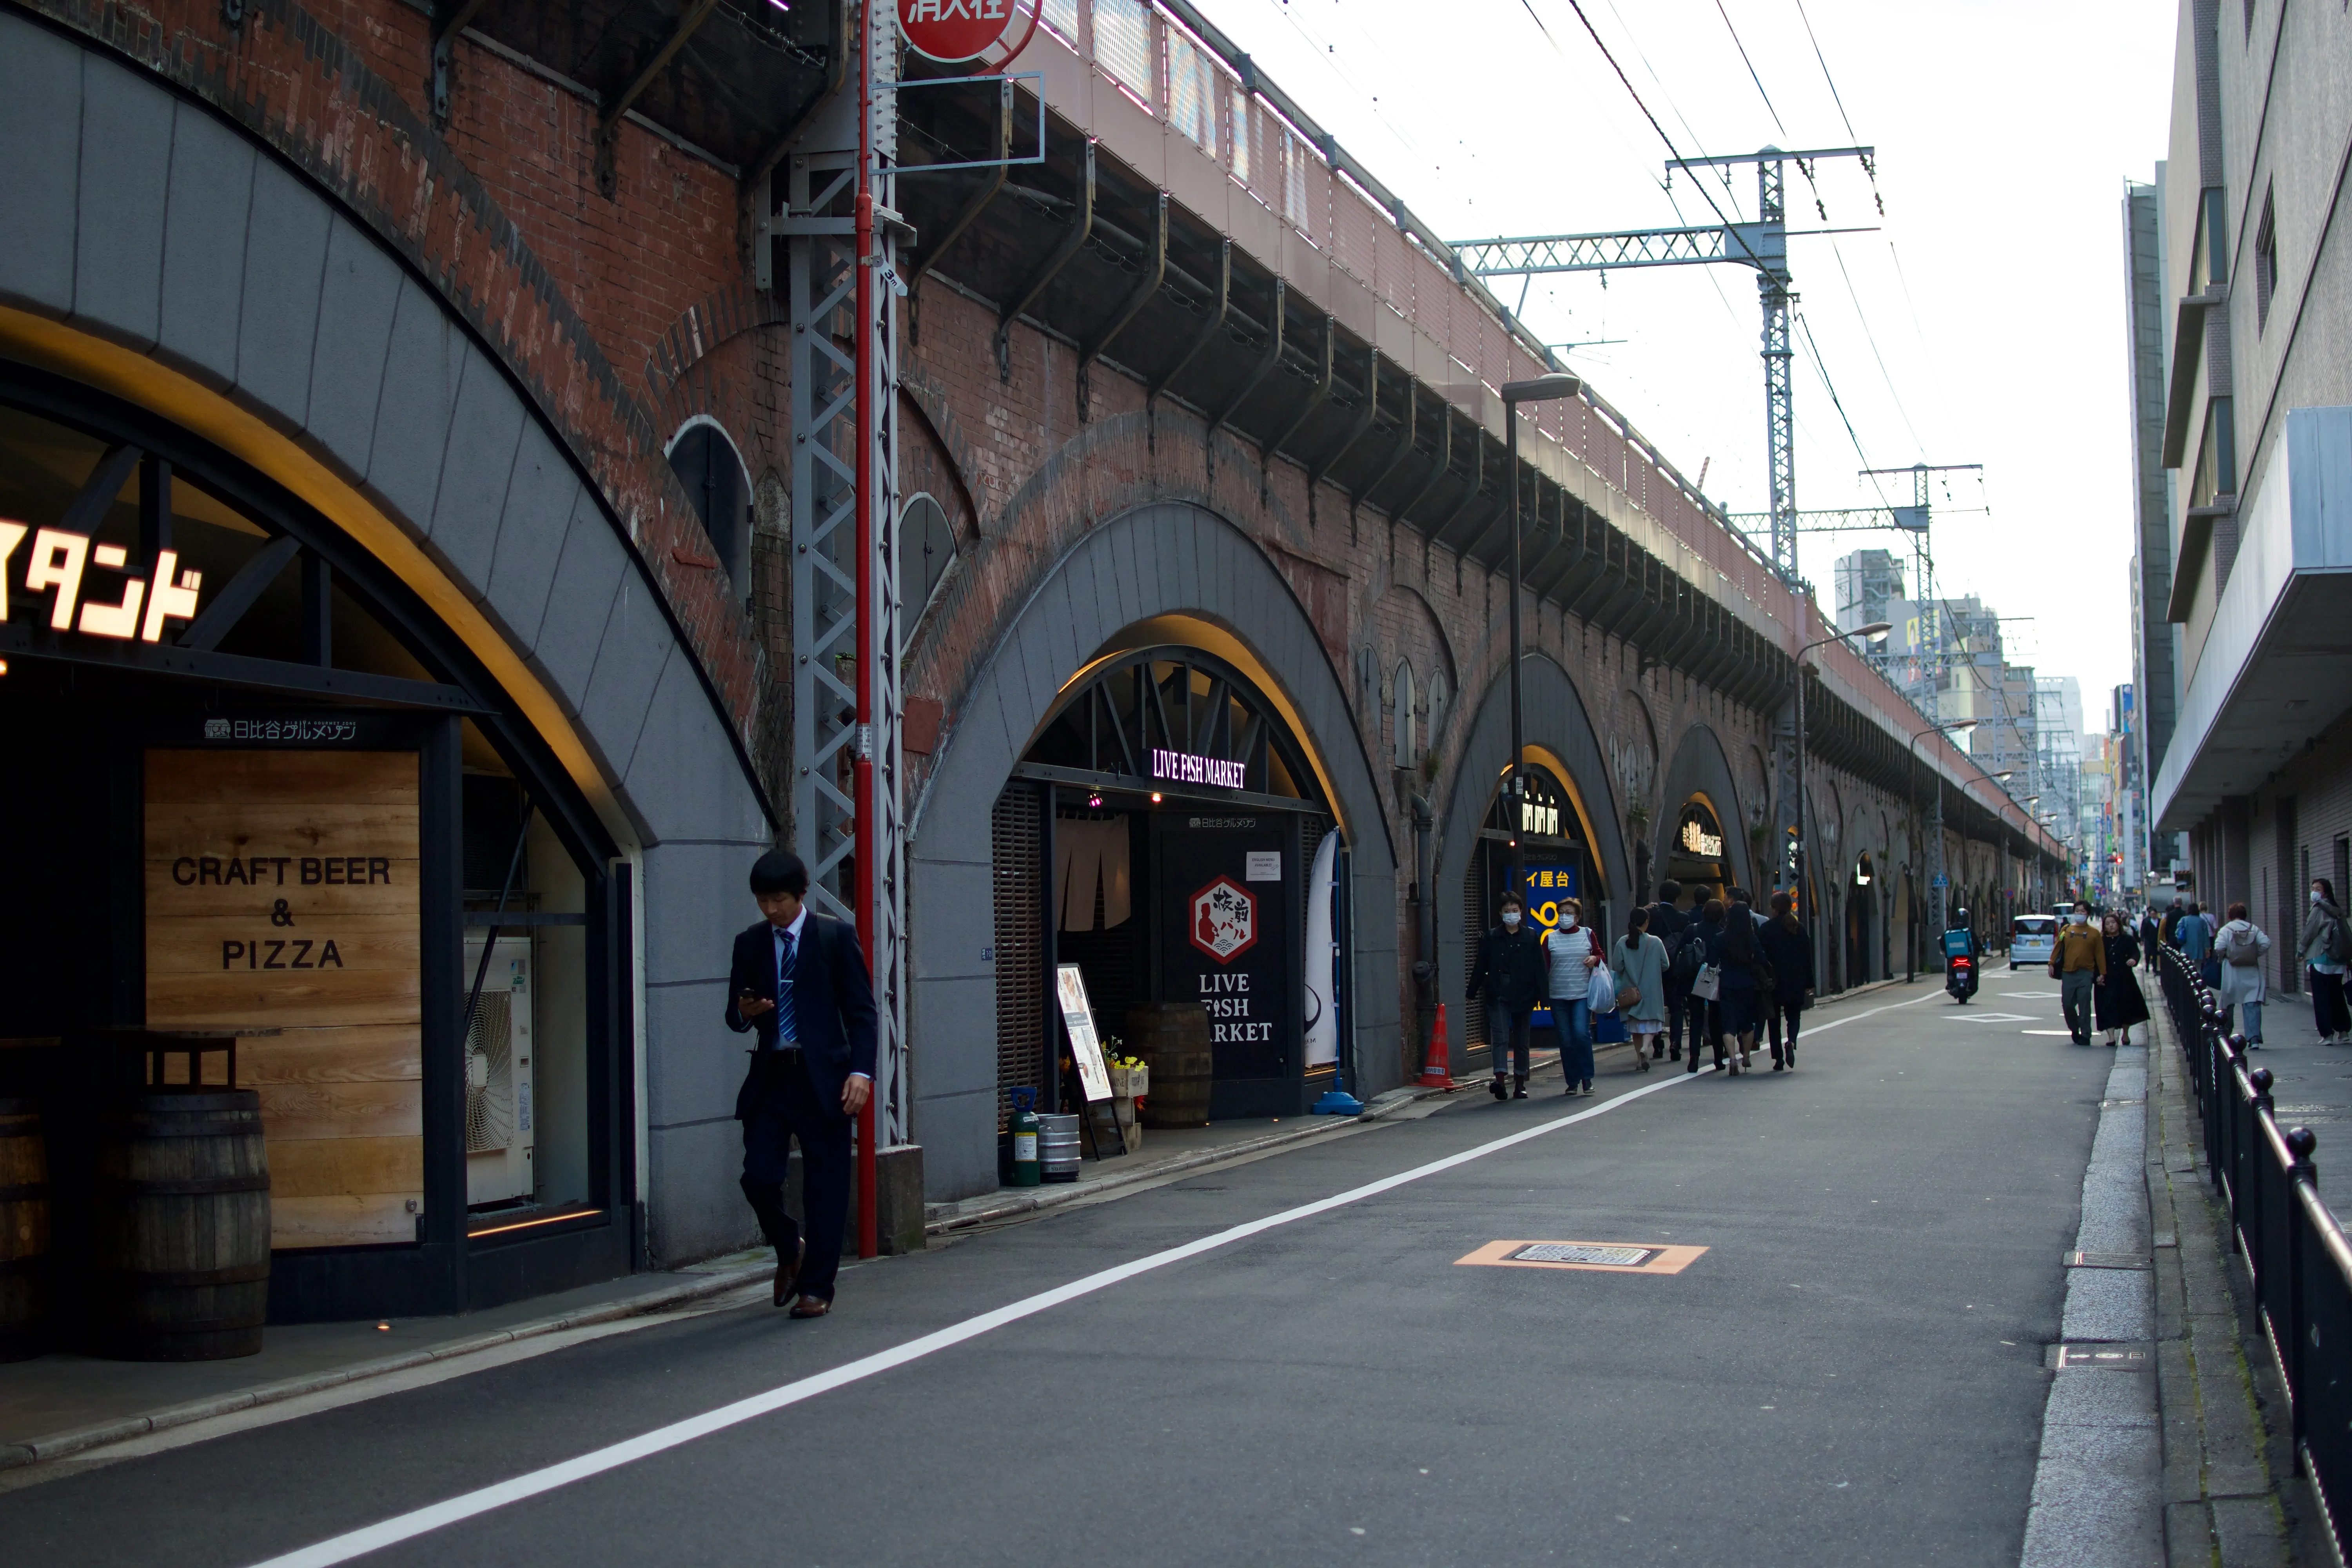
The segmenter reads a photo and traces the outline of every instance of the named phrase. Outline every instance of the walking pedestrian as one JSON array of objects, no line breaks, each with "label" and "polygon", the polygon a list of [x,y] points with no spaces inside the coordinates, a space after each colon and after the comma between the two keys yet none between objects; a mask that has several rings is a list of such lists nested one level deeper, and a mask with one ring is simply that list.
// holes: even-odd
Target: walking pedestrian
[{"label": "walking pedestrian", "polygon": [[[1545,981],[1543,951],[1536,933],[1525,923],[1523,901],[1517,895],[1506,893],[1497,903],[1497,924],[1486,932],[1465,988],[1468,994],[1486,994],[1493,1079],[1490,1088],[1496,1100],[1527,1097],[1531,1012],[1542,995]],[[1513,1069],[1511,1083],[1507,1084],[1507,1062]]]},{"label": "walking pedestrian", "polygon": [[2309,975],[2316,1031],[2323,1045],[2352,1044],[2352,1009],[2347,1009],[2346,970],[2352,962],[2352,929],[2348,931],[2330,879],[2314,879],[2309,889],[2310,910],[2301,933],[2300,953]]},{"label": "walking pedestrian", "polygon": [[2106,974],[2106,950],[2099,932],[2089,925],[2093,906],[2086,900],[2077,900],[2055,942],[2050,965],[2051,976],[2062,981],[2062,1006],[2074,1045],[2088,1047],[2095,1024],[2094,998],[2098,981]]},{"label": "walking pedestrian", "polygon": [[1629,916],[1627,934],[1609,950],[1617,990],[1617,1005],[1630,1033],[1640,1068],[1645,1072],[1660,1048],[1657,1042],[1667,1020],[1667,953],[1664,942],[1648,930],[1652,916],[1649,909],[1637,906]]},{"label": "walking pedestrian", "polygon": [[1720,987],[1717,1000],[1722,1035],[1736,1037],[1730,1069],[1735,1074],[1748,1069],[1754,1048],[1758,1018],[1769,998],[1759,972],[1762,963],[1758,925],[1753,910],[1744,900],[1743,889],[1733,889],[1734,902],[1725,911],[1723,934],[1720,940]]},{"label": "walking pedestrian", "polygon": [[2163,914],[2160,923],[2159,938],[2165,945],[2178,947],[2178,924],[2187,912],[2180,896],[2176,892]]},{"label": "walking pedestrian", "polygon": [[2152,905],[2143,911],[2137,934],[2143,956],[2153,963],[2160,938],[2161,924],[2158,912]]},{"label": "walking pedestrian", "polygon": [[2214,938],[2214,958],[2221,969],[2221,984],[2214,989],[2224,1014],[2224,1030],[2243,1035],[2249,1049],[2263,1048],[2262,1010],[2267,994],[2263,963],[2273,944],[2269,936],[2251,922],[2246,904],[2233,901],[2226,910],[2227,919]]},{"label": "walking pedestrian", "polygon": [[2096,1026],[2106,1034],[2106,1046],[2116,1047],[2120,1034],[2122,1044],[2128,1044],[2131,1026],[2147,1024],[2150,1016],[2135,972],[2142,955],[2141,943],[2119,914],[2111,911],[2103,918],[2101,929],[2106,956],[2105,973],[2095,985],[2094,1006]]},{"label": "walking pedestrian", "polygon": [[2221,982],[2220,961],[2212,953],[2213,924],[2197,901],[2188,903],[2186,912],[2176,925],[2173,940],[2209,989],[2218,988]]},{"label": "walking pedestrian", "polygon": [[[749,885],[763,918],[736,935],[724,1022],[736,1033],[754,1031],[757,1040],[734,1109],[745,1140],[740,1186],[778,1258],[772,1301],[780,1308],[797,1292],[789,1314],[797,1320],[824,1316],[832,1305],[845,1224],[851,1165],[851,1124],[871,1095],[877,1052],[877,1013],[868,970],[853,926],[805,909],[808,873],[798,855],[771,849],[752,866]],[[796,1139],[802,1151],[804,1235],[782,1203],[790,1146]]]},{"label": "walking pedestrian", "polygon": [[1793,895],[1783,889],[1771,895],[1772,916],[1759,932],[1763,960],[1773,976],[1773,993],[1767,1002],[1771,1024],[1771,1052],[1773,1071],[1793,1070],[1801,1013],[1812,1005],[1815,982],[1814,956],[1810,934],[1795,917]]},{"label": "walking pedestrian", "polygon": [[1659,942],[1665,952],[1666,969],[1662,997],[1665,1027],[1653,1042],[1653,1055],[1670,1050],[1673,1060],[1682,1059],[1685,1018],[1690,1005],[1689,984],[1700,961],[1696,954],[1686,962],[1679,956],[1697,916],[1678,906],[1683,891],[1681,884],[1671,879],[1661,882],[1656,901],[1649,907],[1648,934]]},{"label": "walking pedestrian", "polygon": [[1702,986],[1695,983],[1690,1003],[1693,1031],[1685,1061],[1685,1073],[1696,1073],[1701,1066],[1701,1038],[1709,1043],[1716,1066],[1720,1069],[1725,1064],[1721,1011],[1719,1005],[1726,928],[1726,908],[1720,900],[1709,897],[1701,907],[1695,934],[1701,957],[1703,976],[1714,985],[1715,996],[1701,995]]},{"label": "walking pedestrian", "polygon": [[1580,900],[1571,898],[1559,901],[1559,924],[1541,939],[1546,957],[1545,994],[1559,1038],[1560,1058],[1568,1097],[1592,1094],[1593,1059],[1589,988],[1591,973],[1602,958],[1592,931],[1582,925]]}]

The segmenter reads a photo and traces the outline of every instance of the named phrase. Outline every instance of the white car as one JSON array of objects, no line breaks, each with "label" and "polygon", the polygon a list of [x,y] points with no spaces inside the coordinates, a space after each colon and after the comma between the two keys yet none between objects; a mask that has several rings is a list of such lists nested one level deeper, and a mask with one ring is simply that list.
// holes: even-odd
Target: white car
[{"label": "white car", "polygon": [[2047,965],[2053,954],[2060,917],[2052,915],[2020,915],[2013,921],[2011,942],[2010,948],[2010,966],[2012,971],[2028,963]]}]

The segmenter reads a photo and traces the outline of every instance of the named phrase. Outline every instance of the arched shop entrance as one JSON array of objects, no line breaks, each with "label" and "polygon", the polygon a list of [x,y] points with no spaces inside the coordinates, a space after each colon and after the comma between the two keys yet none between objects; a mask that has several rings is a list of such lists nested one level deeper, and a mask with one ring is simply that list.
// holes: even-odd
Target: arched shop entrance
[{"label": "arched shop entrance", "polygon": [[[1514,818],[1511,802],[1502,792],[1506,778],[1498,778],[1484,818],[1466,856],[1463,883],[1463,915],[1470,962],[1475,963],[1477,939],[1496,923],[1498,900],[1511,888],[1510,868],[1515,851],[1521,858],[1525,877],[1517,888],[1528,919],[1539,932],[1557,929],[1567,900],[1578,900],[1589,925],[1602,921],[1606,879],[1597,871],[1589,823],[1559,759],[1540,748],[1530,747],[1522,772],[1525,793]],[[1462,1040],[1480,1048],[1493,1042],[1483,995],[1465,994]],[[1538,1029],[1552,1027],[1549,1009],[1538,1009],[1533,1022]]]},{"label": "arched shop entrance", "polygon": [[1856,858],[1846,893],[1844,915],[1845,955],[1843,984],[1850,988],[1880,977],[1874,972],[1881,947],[1877,931],[1878,875],[1873,854],[1865,850]]},{"label": "arched shop entrance", "polygon": [[[1130,1009],[1156,1002],[1200,1003],[1208,1010],[1215,1056],[1210,1118],[1297,1115],[1328,1085],[1332,1060],[1309,1061],[1304,1024],[1333,990],[1328,969],[1307,1002],[1307,873],[1335,821],[1313,761],[1276,705],[1242,669],[1198,647],[1162,644],[1096,658],[1067,683],[998,797],[992,831],[998,977],[997,1071],[1001,1118],[1013,1088],[1034,1088],[1045,1109],[1076,1102],[1052,978],[1066,965],[1077,967],[1101,1033],[1123,1037]],[[1333,923],[1345,962],[1348,922],[1343,896]]]},{"label": "arched shop entrance", "polygon": [[1695,795],[1684,803],[1669,839],[1665,875],[1691,890],[1704,884],[1717,897],[1732,880],[1731,865],[1719,815],[1707,795]]},{"label": "arched shop entrance", "polygon": [[631,1046],[623,990],[631,889],[621,847],[540,733],[421,598],[342,531],[265,475],[155,416],[80,385],[0,359],[0,714],[13,761],[0,774],[0,816],[16,825],[14,886],[43,891],[0,902],[1,1091],[39,1100],[56,1185],[58,1321],[100,1306],[109,1283],[89,1271],[89,1206],[100,1108],[155,1084],[126,1030],[241,1034],[236,1050],[165,1063],[163,1086],[236,1085],[258,1095],[268,1172],[272,1321],[445,1312],[627,1271],[635,1254]]}]

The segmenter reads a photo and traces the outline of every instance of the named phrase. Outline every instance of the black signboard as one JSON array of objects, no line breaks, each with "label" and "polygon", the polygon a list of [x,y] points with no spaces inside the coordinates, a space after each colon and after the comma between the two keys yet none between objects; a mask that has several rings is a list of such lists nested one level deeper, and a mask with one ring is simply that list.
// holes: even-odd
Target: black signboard
[{"label": "black signboard", "polygon": [[1157,836],[1160,996],[1170,1002],[1201,1002],[1209,1013],[1213,1046],[1213,1116],[1282,1115],[1297,1110],[1302,1008],[1297,949],[1297,836],[1288,818],[1271,814],[1256,818],[1217,818],[1218,826],[1192,827],[1180,816]]}]

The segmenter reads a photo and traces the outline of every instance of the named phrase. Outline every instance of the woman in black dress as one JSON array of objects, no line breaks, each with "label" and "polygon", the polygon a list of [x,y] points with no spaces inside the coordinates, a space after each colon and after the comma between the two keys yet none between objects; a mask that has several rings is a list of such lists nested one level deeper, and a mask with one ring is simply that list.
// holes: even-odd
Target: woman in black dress
[{"label": "woman in black dress", "polygon": [[2150,1016],[2135,972],[2142,955],[2139,942],[2116,913],[2111,911],[2103,917],[2101,929],[2105,944],[2106,972],[2095,988],[2094,1009],[2096,1027],[2106,1034],[2106,1045],[2116,1047],[2119,1031],[2124,1043],[2128,1044],[2131,1026],[2147,1024]]}]

